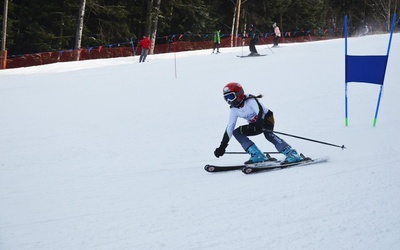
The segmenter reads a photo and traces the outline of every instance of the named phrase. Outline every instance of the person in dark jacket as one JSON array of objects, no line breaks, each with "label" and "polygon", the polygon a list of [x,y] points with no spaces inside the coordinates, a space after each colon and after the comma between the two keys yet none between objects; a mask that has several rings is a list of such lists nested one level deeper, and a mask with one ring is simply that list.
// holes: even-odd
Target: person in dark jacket
[{"label": "person in dark jacket", "polygon": [[255,28],[253,24],[250,24],[248,30],[248,37],[251,39],[249,44],[249,48],[250,52],[249,56],[257,56],[261,55],[257,52],[257,50],[255,46],[257,44],[259,37],[261,33],[257,28]]}]

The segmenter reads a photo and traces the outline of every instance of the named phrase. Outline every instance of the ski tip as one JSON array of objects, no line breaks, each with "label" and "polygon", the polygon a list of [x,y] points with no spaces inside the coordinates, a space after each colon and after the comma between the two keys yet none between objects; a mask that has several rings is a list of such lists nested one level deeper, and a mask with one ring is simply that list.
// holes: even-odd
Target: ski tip
[{"label": "ski tip", "polygon": [[205,165],[204,169],[206,170],[204,171],[210,172],[214,172],[215,171],[215,167],[210,165]]},{"label": "ski tip", "polygon": [[249,167],[244,167],[242,170],[243,173],[245,174],[249,174],[253,172],[253,168]]}]

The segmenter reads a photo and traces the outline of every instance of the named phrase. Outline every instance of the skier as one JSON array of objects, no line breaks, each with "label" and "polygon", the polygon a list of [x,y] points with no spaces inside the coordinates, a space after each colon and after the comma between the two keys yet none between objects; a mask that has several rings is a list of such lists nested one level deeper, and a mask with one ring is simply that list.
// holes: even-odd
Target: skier
[{"label": "skier", "polygon": [[257,44],[259,37],[261,33],[258,29],[255,28],[253,24],[250,24],[248,30],[248,35],[251,39],[249,44],[249,48],[250,52],[249,56],[257,56],[261,55],[257,52],[257,50],[255,46]]},{"label": "skier", "polygon": [[138,46],[142,48],[141,54],[139,59],[139,63],[141,62],[145,62],[147,56],[150,49],[150,46],[151,42],[147,35],[144,35],[142,40],[139,41]]},{"label": "skier", "polygon": [[[258,99],[263,97],[260,95],[256,96],[250,95],[245,95],[243,88],[239,83],[231,82],[226,85],[223,89],[224,100],[230,105],[230,118],[222,140],[220,146],[214,150],[214,155],[218,158],[224,155],[225,150],[232,135],[233,135],[243,148],[251,157],[245,164],[259,163],[260,162],[268,161],[268,158],[264,154],[248,137],[262,134],[263,133],[266,139],[274,145],[278,151],[286,156],[284,162],[289,162],[289,163],[302,161],[304,159],[291,146],[272,132],[274,128],[274,119],[273,112],[264,106]],[[235,128],[238,117],[245,119],[249,124]]]},{"label": "skier", "polygon": [[220,30],[216,30],[214,34],[213,41],[214,41],[214,45],[212,53],[214,53],[215,49],[218,51],[215,53],[221,53],[219,52],[220,42]]},{"label": "skier", "polygon": [[278,45],[279,38],[281,37],[281,33],[279,28],[275,22],[272,26],[274,29],[275,36],[274,39],[274,45],[271,47],[277,47]]},{"label": "skier", "polygon": [[369,30],[368,25],[365,25],[363,31],[363,36],[367,35],[369,32]]}]

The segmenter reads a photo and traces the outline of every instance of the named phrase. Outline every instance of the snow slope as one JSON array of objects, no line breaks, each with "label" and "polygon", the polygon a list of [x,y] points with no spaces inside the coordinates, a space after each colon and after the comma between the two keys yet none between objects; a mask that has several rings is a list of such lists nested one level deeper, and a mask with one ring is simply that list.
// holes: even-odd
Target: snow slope
[{"label": "snow slope", "polygon": [[[148,56],[148,63],[138,63],[138,57],[74,62],[0,71],[0,250],[49,249],[241,249],[398,249],[400,245],[400,151],[398,146],[400,117],[399,97],[400,34],[394,34],[377,126],[372,127],[379,89],[377,85],[353,83],[349,85],[349,127],[344,127],[344,39],[296,44],[285,44],[272,51],[264,45],[257,49],[268,57],[238,59],[235,55],[248,54],[248,48],[222,48],[220,55],[212,55],[210,50]],[[247,93],[264,94],[263,102],[274,112],[277,131],[346,146],[346,150],[284,136],[285,140],[299,151],[310,157],[329,156],[327,163],[245,176],[239,171],[211,175],[203,170],[204,164],[236,164],[248,160],[248,155],[226,155],[218,159],[212,154],[220,142],[227,122],[229,109],[222,96],[222,86],[231,81],[240,82]],[[388,34],[349,39],[349,54],[386,54]],[[276,150],[260,135],[253,139],[264,152]],[[227,151],[242,151],[240,145],[232,138]]]}]

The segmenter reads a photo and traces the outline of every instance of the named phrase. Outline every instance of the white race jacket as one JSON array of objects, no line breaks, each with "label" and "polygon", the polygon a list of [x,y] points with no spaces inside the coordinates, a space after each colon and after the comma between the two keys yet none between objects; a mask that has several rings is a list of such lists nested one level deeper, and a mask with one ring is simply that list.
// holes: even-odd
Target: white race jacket
[{"label": "white race jacket", "polygon": [[[236,125],[237,119],[239,117],[244,119],[249,123],[253,123],[257,121],[259,112],[259,106],[254,98],[247,98],[247,95],[246,98],[242,107],[238,108],[232,107],[230,110],[229,120],[226,131],[230,139],[232,135]],[[264,111],[262,115],[261,119],[264,119],[265,114],[270,110],[264,106],[261,102],[259,102]]]}]

